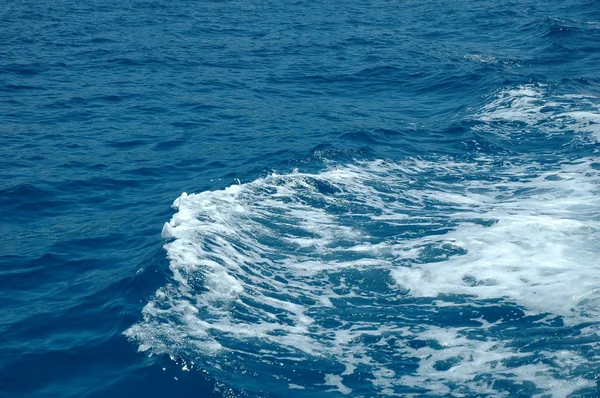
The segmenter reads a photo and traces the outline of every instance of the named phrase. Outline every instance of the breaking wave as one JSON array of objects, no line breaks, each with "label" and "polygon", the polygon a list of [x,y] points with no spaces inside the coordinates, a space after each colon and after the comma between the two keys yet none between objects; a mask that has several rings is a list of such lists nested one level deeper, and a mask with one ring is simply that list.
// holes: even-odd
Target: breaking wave
[{"label": "breaking wave", "polygon": [[474,133],[490,137],[505,147],[559,136],[561,144],[544,155],[519,153],[514,147],[502,156],[487,155],[482,151],[467,159],[443,155],[392,160],[356,161],[350,164],[331,164],[320,173],[275,173],[244,184],[235,184],[223,190],[181,195],[172,205],[177,211],[162,230],[173,278],[156,292],[143,310],[143,319],[124,333],[146,353],[171,355],[184,369],[199,368],[229,386],[255,393],[281,394],[293,389],[295,395],[324,394],[427,396],[454,394],[458,396],[527,394],[564,396],[596,386],[600,356],[600,219],[600,164],[595,154],[600,131],[598,100],[592,96],[552,95],[548,87],[531,85],[502,90],[472,116]]}]

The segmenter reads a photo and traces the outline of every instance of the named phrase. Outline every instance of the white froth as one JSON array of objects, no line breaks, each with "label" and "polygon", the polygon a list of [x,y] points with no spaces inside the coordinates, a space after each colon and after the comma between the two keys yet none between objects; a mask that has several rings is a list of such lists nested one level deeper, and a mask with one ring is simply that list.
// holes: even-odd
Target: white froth
[{"label": "white froth", "polygon": [[600,224],[596,222],[583,223],[575,220],[557,218],[546,215],[514,215],[506,214],[494,225],[487,227],[476,225],[462,225],[444,236],[443,242],[462,248],[466,251],[465,255],[451,258],[443,262],[400,267],[393,270],[392,275],[400,286],[409,289],[412,295],[434,297],[440,294],[466,294],[482,299],[505,298],[537,311],[558,314],[573,322],[579,322],[587,316],[596,321],[599,309],[588,307],[582,298],[592,293],[600,280],[600,267],[596,261],[598,249],[590,239],[589,233],[593,234],[593,239],[599,239]]},{"label": "white froth", "polygon": [[[548,328],[559,318],[561,322],[579,328],[584,344],[597,348],[600,319],[600,176],[595,158],[566,159],[550,166],[531,159],[512,158],[502,165],[482,155],[472,161],[410,159],[398,163],[380,160],[334,167],[317,174],[300,173],[273,174],[246,184],[236,184],[224,190],[182,195],[172,204],[178,211],[163,229],[172,274],[172,282],[158,290],[143,310],[144,319],[125,332],[145,352],[202,358],[208,368],[223,369],[215,358],[228,352],[263,363],[262,355],[282,361],[324,360],[337,365],[341,372],[323,372],[325,391],[353,395],[363,388],[352,379],[359,370],[369,369],[370,390],[382,395],[395,395],[404,388],[424,389],[431,395],[506,395],[495,381],[524,386],[529,382],[546,394],[563,396],[595,384],[587,374],[600,355],[583,355],[574,349],[533,351],[517,347],[510,339],[511,323],[527,316],[536,317],[535,325]],[[596,134],[599,121],[595,98],[548,97],[545,86],[525,86],[502,91],[477,116],[490,130],[493,123],[518,122],[528,126],[546,126],[548,134],[557,134],[561,125],[582,134]],[[459,326],[437,324],[440,314],[471,309],[479,311]],[[487,306],[518,308],[514,314],[490,322],[482,314]],[[285,385],[297,389],[303,380],[289,379]],[[409,372],[399,368],[402,363],[416,367]],[[532,361],[532,352],[544,359]]]},{"label": "white froth", "polygon": [[325,385],[335,387],[335,390],[339,391],[341,393],[346,395],[351,393],[352,391],[351,389],[345,386],[342,382],[342,377],[338,375],[332,374],[326,374],[325,377]]},{"label": "white froth", "polygon": [[[583,95],[551,95],[548,85],[524,85],[519,87],[500,91],[492,101],[481,109],[477,116],[481,120],[487,122],[517,122],[527,126],[526,133],[535,128],[541,128],[545,134],[563,134],[565,130],[572,130],[580,134],[591,134],[596,141],[600,141],[600,99],[595,97]],[[492,130],[497,134],[503,134],[501,130]],[[495,127],[483,126],[484,129],[489,130]]]}]

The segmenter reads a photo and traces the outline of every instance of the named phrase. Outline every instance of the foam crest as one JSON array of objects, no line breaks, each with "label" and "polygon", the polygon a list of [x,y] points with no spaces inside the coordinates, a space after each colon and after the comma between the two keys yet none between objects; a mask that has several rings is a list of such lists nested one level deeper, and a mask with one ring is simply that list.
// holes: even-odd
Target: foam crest
[{"label": "foam crest", "polygon": [[[124,333],[145,352],[171,355],[188,364],[191,360],[226,383],[239,384],[239,375],[252,374],[252,390],[314,394],[430,396],[457,395],[566,395],[596,385],[595,365],[600,359],[600,263],[600,207],[598,200],[600,177],[596,159],[575,157],[552,164],[514,156],[504,163],[482,155],[468,162],[442,157],[395,162],[380,160],[333,166],[319,173],[272,174],[245,184],[236,184],[224,190],[181,195],[173,204],[177,211],[163,229],[172,277],[169,284],[159,289],[143,310],[143,319]],[[481,120],[493,123],[549,124],[548,134],[554,134],[558,119],[569,120],[570,128],[586,133],[589,126],[577,127],[572,120],[596,120],[594,116],[581,116],[576,108],[552,111],[549,119],[536,115],[551,103],[544,95],[545,86],[532,86],[507,90],[482,111]]]},{"label": "foam crest", "polygon": [[[479,127],[495,134],[509,134],[514,136],[521,133],[530,134],[538,129],[544,134],[564,134],[570,131],[584,136],[591,135],[596,141],[600,140],[600,99],[590,95],[554,94],[549,86],[540,84],[536,85],[525,85],[500,91],[492,101],[481,109],[476,115],[480,120],[489,123]],[[517,124],[518,130],[508,128],[498,129],[494,122],[512,122]],[[525,130],[521,129],[525,125]]]}]

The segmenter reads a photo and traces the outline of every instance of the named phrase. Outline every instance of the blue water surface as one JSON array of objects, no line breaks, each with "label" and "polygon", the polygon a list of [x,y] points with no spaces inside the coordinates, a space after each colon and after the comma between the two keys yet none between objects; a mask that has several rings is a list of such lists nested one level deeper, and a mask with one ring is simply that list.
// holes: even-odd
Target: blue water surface
[{"label": "blue water surface", "polygon": [[[135,1],[4,1],[0,12],[0,397],[34,397],[443,396],[600,396],[600,143],[600,3],[594,0],[556,1],[362,1],[336,2],[215,0]],[[184,192],[188,193],[173,210],[170,205]]]}]

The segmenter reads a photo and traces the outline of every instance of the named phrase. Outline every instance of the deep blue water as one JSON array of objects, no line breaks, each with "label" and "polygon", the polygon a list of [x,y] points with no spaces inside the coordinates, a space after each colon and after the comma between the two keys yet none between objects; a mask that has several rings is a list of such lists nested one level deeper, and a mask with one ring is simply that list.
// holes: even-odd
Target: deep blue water
[{"label": "deep blue water", "polygon": [[248,397],[431,396],[598,397],[600,392],[600,5],[599,1],[369,1],[365,2],[245,1],[3,1],[0,12],[0,397]]}]

